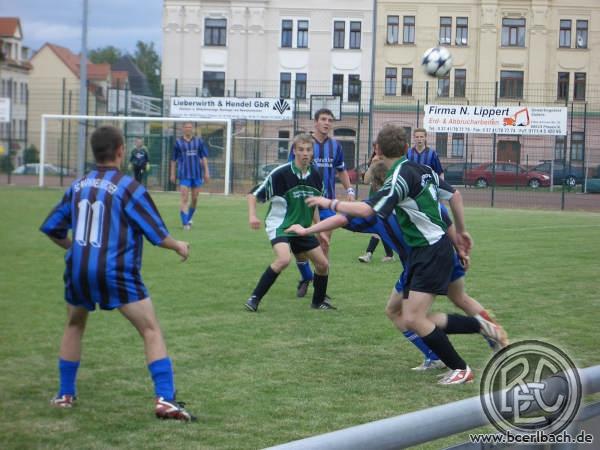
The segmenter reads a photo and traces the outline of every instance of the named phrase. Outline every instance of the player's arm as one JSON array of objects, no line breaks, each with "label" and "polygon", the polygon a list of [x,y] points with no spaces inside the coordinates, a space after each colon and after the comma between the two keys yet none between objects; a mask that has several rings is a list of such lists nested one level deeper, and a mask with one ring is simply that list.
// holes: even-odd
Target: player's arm
[{"label": "player's arm", "polygon": [[284,231],[287,232],[294,233],[300,236],[305,236],[311,234],[318,233],[335,230],[344,226],[349,222],[347,217],[341,214],[337,214],[315,224],[307,228],[297,224],[293,225]]},{"label": "player's arm", "polygon": [[57,245],[62,248],[66,250],[70,249],[72,244],[72,242],[70,238],[69,237],[59,238],[49,235],[48,234],[49,239]]},{"label": "player's arm", "polygon": [[441,192],[444,192],[446,187],[454,190],[453,195],[448,200],[452,213],[454,224],[456,228],[457,238],[457,244],[463,252],[467,255],[470,253],[473,243],[472,239],[468,231],[467,233],[464,215],[464,206],[462,196],[459,190],[455,190],[443,180],[440,183],[440,188]]},{"label": "player's arm", "polygon": [[206,182],[210,181],[210,174],[209,170],[207,157],[203,157],[202,160],[202,162],[204,170],[204,181]]},{"label": "player's arm", "polygon": [[173,149],[170,165],[170,180],[174,185],[176,182],[176,163],[178,150],[177,143],[176,143]]},{"label": "player's arm", "polygon": [[310,197],[306,199],[306,203],[310,206],[317,206],[326,209],[332,209],[333,211],[353,216],[364,217],[368,217],[374,214],[374,211],[372,207],[366,203],[362,202],[341,201],[328,199],[324,197]]},{"label": "player's arm", "polygon": [[439,159],[438,152],[434,153],[433,164],[433,168],[436,172],[437,173],[440,180],[444,180],[444,172],[443,167]]},{"label": "player's arm", "polygon": [[261,223],[256,214],[256,210],[257,200],[256,196],[251,193],[247,195],[248,211],[249,224],[252,229],[259,229]]},{"label": "player's arm", "polygon": [[160,247],[166,249],[175,251],[181,258],[182,262],[187,260],[189,256],[189,243],[183,241],[175,240],[169,234],[159,245]]}]

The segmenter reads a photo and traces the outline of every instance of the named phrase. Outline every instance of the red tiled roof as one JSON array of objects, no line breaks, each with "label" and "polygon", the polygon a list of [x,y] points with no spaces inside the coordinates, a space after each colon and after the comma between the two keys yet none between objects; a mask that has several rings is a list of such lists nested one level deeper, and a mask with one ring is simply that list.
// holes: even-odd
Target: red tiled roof
[{"label": "red tiled roof", "polygon": [[[80,67],[79,60],[79,56],[74,54],[69,49],[53,44],[47,43],[43,46],[46,46],[52,50],[75,75],[79,78]],[[111,71],[110,64],[106,63],[99,64],[87,63],[87,77],[91,80],[108,80]]]},{"label": "red tiled roof", "polygon": [[115,88],[123,88],[125,87],[127,82],[128,82],[129,73],[126,71],[112,71],[111,73],[112,87]]},{"label": "red tiled roof", "polygon": [[16,33],[20,26],[20,22],[19,18],[13,17],[0,17],[0,36],[5,37],[13,37]]}]

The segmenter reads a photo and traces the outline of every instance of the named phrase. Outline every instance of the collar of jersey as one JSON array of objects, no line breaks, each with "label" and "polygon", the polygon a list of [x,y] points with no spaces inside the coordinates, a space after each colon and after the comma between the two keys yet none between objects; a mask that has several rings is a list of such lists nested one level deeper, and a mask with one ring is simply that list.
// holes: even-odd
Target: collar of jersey
[{"label": "collar of jersey", "polygon": [[386,178],[393,174],[396,168],[402,163],[407,161],[407,159],[405,155],[402,156],[402,157],[393,164],[387,172],[386,174]]},{"label": "collar of jersey", "polygon": [[311,166],[309,165],[307,172],[303,175],[301,170],[295,166],[295,161],[291,161],[291,167],[292,173],[293,173],[300,179],[306,179],[311,173]]}]

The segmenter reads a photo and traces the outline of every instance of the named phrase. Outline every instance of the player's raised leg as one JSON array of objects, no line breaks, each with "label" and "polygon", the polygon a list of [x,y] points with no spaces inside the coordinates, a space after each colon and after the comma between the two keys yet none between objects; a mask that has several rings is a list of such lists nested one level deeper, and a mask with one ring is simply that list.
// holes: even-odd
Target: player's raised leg
[{"label": "player's raised leg", "polygon": [[285,241],[275,242],[272,247],[275,254],[275,259],[267,268],[261,276],[252,294],[245,304],[246,309],[252,312],[256,312],[261,300],[275,282],[280,273],[290,264],[291,258],[291,254],[290,247],[286,239]]},{"label": "player's raised leg", "polygon": [[179,420],[189,422],[197,419],[184,409],[183,403],[176,402],[174,378],[171,360],[168,356],[165,342],[150,298],[142,300],[120,306],[120,311],[134,326],[143,339],[147,365],[153,381],[155,390],[155,413],[158,418]]},{"label": "player's raised leg", "polygon": [[315,269],[314,280],[314,289],[311,307],[315,309],[321,309],[325,310],[330,309],[336,309],[326,298],[328,279],[329,264],[327,256],[323,252],[322,245],[306,252],[308,257],[314,265]]},{"label": "player's raised leg", "polygon": [[297,297],[302,299],[306,295],[308,288],[310,284],[314,279],[314,275],[309,262],[305,255],[296,255],[296,264],[301,276],[300,280],[297,287]]},{"label": "player's raised leg", "polygon": [[50,401],[53,406],[66,408],[73,406],[73,402],[76,396],[76,379],[81,357],[81,343],[88,317],[88,310],[84,308],[67,304],[67,320],[63,334],[60,349],[60,354],[58,364],[60,383],[57,396]]}]

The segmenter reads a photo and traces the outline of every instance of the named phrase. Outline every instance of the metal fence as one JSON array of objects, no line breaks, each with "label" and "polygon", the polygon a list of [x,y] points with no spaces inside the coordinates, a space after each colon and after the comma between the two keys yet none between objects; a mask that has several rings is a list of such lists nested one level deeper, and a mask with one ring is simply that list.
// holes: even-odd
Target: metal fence
[{"label": "metal fence", "polygon": [[[295,98],[294,118],[290,121],[261,121],[235,120],[230,192],[244,193],[263,176],[268,167],[285,161],[291,140],[296,132],[312,130],[313,122],[310,116],[310,100],[312,95],[331,95],[333,90],[343,95],[342,114],[334,124],[333,136],[341,141],[351,178],[358,186],[360,194],[368,192],[360,183],[360,176],[368,157],[372,140],[384,125],[390,123],[405,127],[409,134],[423,123],[423,108],[425,104],[564,106],[568,108],[567,136],[522,136],[490,134],[436,133],[428,134],[428,144],[436,149],[446,170],[447,179],[456,186],[461,186],[469,204],[481,206],[523,207],[600,210],[600,196],[583,194],[599,185],[600,171],[600,85],[587,85],[582,99],[561,98],[565,92],[552,85],[530,84],[509,87],[503,82],[450,84],[448,80],[434,80],[423,83],[394,82],[376,83],[355,82],[350,86],[332,86],[331,82],[310,81],[305,84],[292,86],[278,81],[229,80],[220,84],[203,85],[198,79],[164,80],[163,89],[154,100],[146,98],[147,113],[166,116],[171,96],[195,96],[276,97],[283,93]],[[61,79],[46,78],[32,83],[27,104],[28,114],[26,139],[19,147],[34,145],[39,148],[40,136],[39,118],[42,113],[68,114],[78,112],[78,86]],[[149,150],[154,168],[149,175],[148,184],[155,189],[173,189],[165,176],[174,137],[180,132],[174,123],[165,125],[132,123],[124,127],[128,145],[132,146],[134,137],[143,137]],[[65,121],[50,125],[47,138],[49,145],[48,162],[56,168],[48,170],[48,184],[63,185],[72,178],[78,146],[77,122]],[[141,115],[141,109],[130,101],[133,95],[126,85],[117,89],[98,89],[88,102],[88,115]],[[223,128],[198,123],[197,132],[205,136],[211,149],[210,164],[215,178],[206,189],[224,192]],[[6,163],[0,183],[36,184],[27,174],[11,174]],[[25,162],[21,153],[13,152],[10,162],[18,169]],[[99,122],[90,122],[86,124],[91,131]],[[0,140],[5,142],[11,135],[4,133]],[[87,150],[86,162],[91,163],[91,153]],[[552,180],[539,179],[543,174]],[[5,149],[16,146],[8,142]]]}]

